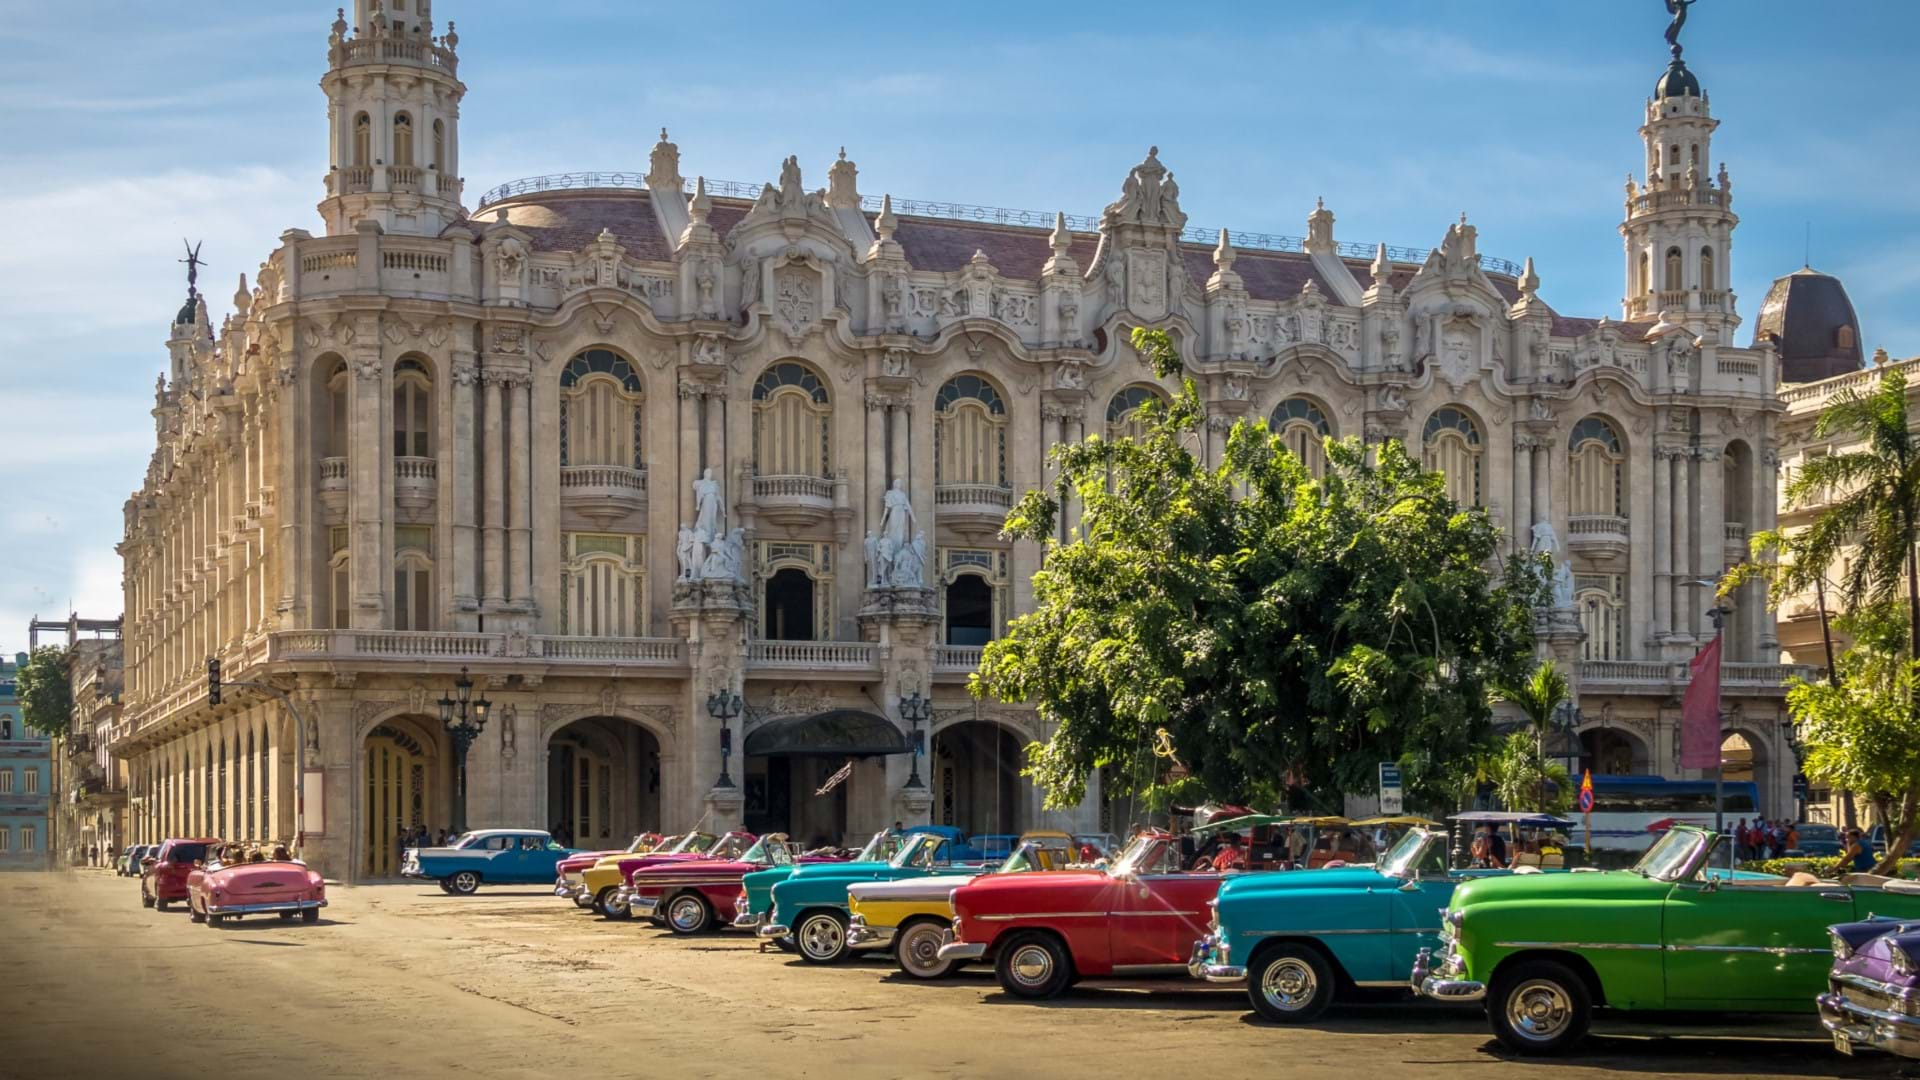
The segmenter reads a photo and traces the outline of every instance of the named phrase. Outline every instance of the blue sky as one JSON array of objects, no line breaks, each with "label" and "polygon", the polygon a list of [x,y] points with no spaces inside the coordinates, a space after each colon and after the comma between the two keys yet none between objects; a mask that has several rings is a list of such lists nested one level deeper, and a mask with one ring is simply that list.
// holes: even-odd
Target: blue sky
[{"label": "blue sky", "polygon": [[[1659,0],[1519,4],[1392,0],[1362,4],[728,4],[716,7],[580,0],[543,4],[439,0],[434,15],[460,24],[463,167],[470,195],[512,178],[577,169],[642,169],[660,126],[671,129],[686,174],[752,181],[775,178],[782,156],[797,153],[813,187],[840,145],[860,164],[862,192],[1082,213],[1097,213],[1150,143],[1176,172],[1192,223],[1298,235],[1317,195],[1338,215],[1338,239],[1429,246],[1465,210],[1489,255],[1536,258],[1546,299],[1567,314],[1620,315],[1620,183],[1641,161],[1641,104],[1666,61]],[[149,410],[168,320],[182,294],[179,238],[205,239],[203,284],[220,318],[239,272],[251,273],[286,227],[320,228],[314,211],[325,166],[325,101],[317,88],[332,4],[96,2],[77,6],[0,0],[0,190],[9,226],[0,247],[0,399],[7,498],[0,507],[0,649],[23,647],[28,616],[117,614],[121,504],[140,479],[153,438]],[[1746,337],[1769,280],[1799,267],[1809,228],[1813,264],[1848,283],[1870,347],[1920,354],[1920,100],[1907,81],[1920,4],[1709,0],[1695,7],[1683,40],[1722,124],[1713,152],[1731,171],[1740,215],[1732,261]]]}]

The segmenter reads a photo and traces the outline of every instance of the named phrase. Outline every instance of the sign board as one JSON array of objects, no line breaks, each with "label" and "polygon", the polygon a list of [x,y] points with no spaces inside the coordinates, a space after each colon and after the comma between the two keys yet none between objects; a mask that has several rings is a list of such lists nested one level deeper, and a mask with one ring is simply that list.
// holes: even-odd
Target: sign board
[{"label": "sign board", "polygon": [[1593,810],[1595,803],[1595,796],[1590,769],[1589,771],[1584,772],[1578,795],[1578,808],[1584,814],[1590,814]]},{"label": "sign board", "polygon": [[305,832],[310,835],[322,834],[326,832],[325,812],[324,781],[325,774],[319,770],[308,770],[302,773],[304,792],[304,824]]},{"label": "sign board", "polygon": [[1383,762],[1379,766],[1379,813],[1384,816],[1400,815],[1404,813],[1402,778],[1401,768],[1396,764]]},{"label": "sign board", "polygon": [[1805,800],[1809,798],[1809,781],[1805,774],[1796,774],[1793,778],[1792,783],[1793,797],[1797,800]]}]

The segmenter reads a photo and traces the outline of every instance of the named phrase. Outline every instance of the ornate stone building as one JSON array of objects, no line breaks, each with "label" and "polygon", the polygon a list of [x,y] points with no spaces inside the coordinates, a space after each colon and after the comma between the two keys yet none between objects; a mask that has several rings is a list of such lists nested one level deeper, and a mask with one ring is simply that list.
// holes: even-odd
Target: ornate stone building
[{"label": "ornate stone building", "polygon": [[[1676,57],[1643,110],[1647,175],[1625,192],[1626,299],[1619,319],[1567,317],[1546,304],[1535,269],[1483,256],[1464,217],[1430,251],[1344,243],[1321,205],[1300,239],[1197,229],[1158,151],[1116,176],[1119,197],[1095,219],[872,198],[843,152],[814,191],[789,157],[772,185],[691,181],[664,130],[646,171],[517,180],[468,202],[459,170],[457,34],[434,35],[426,0],[361,0],[328,40],[329,166],[318,234],[289,228],[217,326],[196,293],[177,316],[155,405],[157,451],[126,512],[127,702],[112,748],[132,765],[138,835],[293,831],[296,761],[303,766],[307,849],[329,872],[362,879],[391,873],[396,828],[450,823],[460,783],[472,824],[559,825],[598,845],[644,827],[747,826],[838,838],[907,818],[1003,833],[1043,824],[1125,828],[1094,792],[1079,810],[1047,814],[1017,771],[1023,743],[1046,735],[1029,709],[973,703],[963,688],[982,646],[1028,605],[1040,550],[996,536],[1015,495],[1047,480],[1046,449],[1057,440],[1127,433],[1139,402],[1166,393],[1126,345],[1133,326],[1165,327],[1176,337],[1210,410],[1203,453],[1218,455],[1234,422],[1266,420],[1312,464],[1322,436],[1403,439],[1448,473],[1451,489],[1566,566],[1542,637],[1578,678],[1586,753],[1606,770],[1672,773],[1682,662],[1711,633],[1694,579],[1713,577],[1773,515],[1776,359],[1768,347],[1739,348],[1728,268],[1734,214],[1726,169],[1708,175],[1713,120],[1698,82]],[[1771,620],[1753,603],[1731,621],[1728,686],[1756,744],[1773,746],[1781,674]],[[464,669],[492,708],[461,776],[436,704]],[[278,704],[244,688],[208,707],[203,664],[220,655],[228,679],[269,683],[289,693],[309,722],[303,749]],[[731,721],[709,713],[737,693],[745,708]]]}]

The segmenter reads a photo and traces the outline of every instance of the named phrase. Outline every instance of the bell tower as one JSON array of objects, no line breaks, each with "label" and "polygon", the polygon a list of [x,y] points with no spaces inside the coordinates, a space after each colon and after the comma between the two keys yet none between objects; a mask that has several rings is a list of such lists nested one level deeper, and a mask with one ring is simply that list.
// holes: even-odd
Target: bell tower
[{"label": "bell tower", "polygon": [[320,210],[328,234],[351,233],[362,220],[374,220],[388,233],[434,235],[448,224],[465,216],[458,162],[459,105],[466,87],[457,79],[457,34],[450,22],[444,35],[434,35],[430,0],[356,0],[352,26],[340,8],[328,40],[328,69],[320,83],[329,103],[329,169]]},{"label": "bell tower", "polygon": [[1672,58],[1645,105],[1645,122],[1640,130],[1646,152],[1646,174],[1639,183],[1629,173],[1625,190],[1625,218],[1620,227],[1626,255],[1623,315],[1627,320],[1657,319],[1702,330],[1711,326],[1729,330],[1739,322],[1730,285],[1730,238],[1739,218],[1731,211],[1731,184],[1724,164],[1711,173],[1711,137],[1718,125],[1701,84],[1682,59],[1678,35],[1692,0],[1680,0],[1667,6],[1676,13],[1667,33]]}]

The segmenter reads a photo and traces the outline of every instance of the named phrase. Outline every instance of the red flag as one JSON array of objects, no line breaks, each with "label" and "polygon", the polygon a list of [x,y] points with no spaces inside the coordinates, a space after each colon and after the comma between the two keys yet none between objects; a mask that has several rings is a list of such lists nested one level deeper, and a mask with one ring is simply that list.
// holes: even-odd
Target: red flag
[{"label": "red flag", "polygon": [[1720,665],[1722,638],[1718,634],[1689,663],[1689,682],[1683,696],[1680,766],[1684,768],[1716,769],[1720,766],[1722,738],[1720,719]]}]

